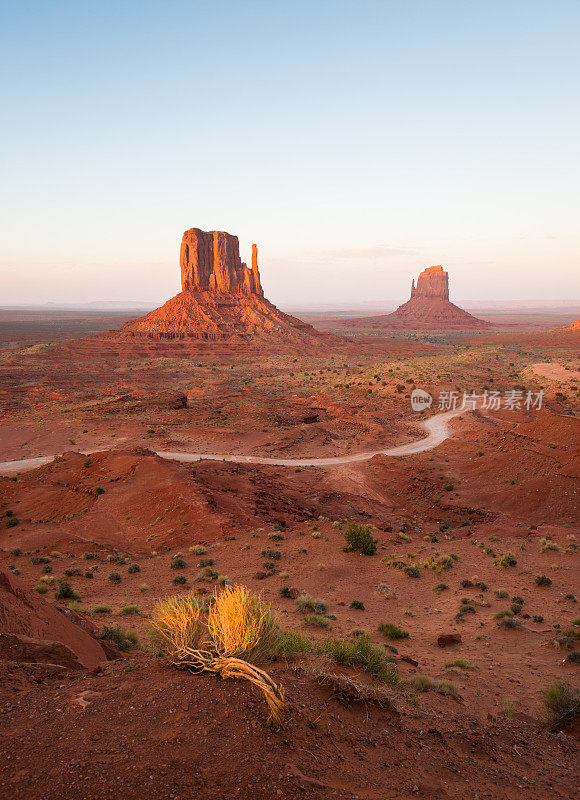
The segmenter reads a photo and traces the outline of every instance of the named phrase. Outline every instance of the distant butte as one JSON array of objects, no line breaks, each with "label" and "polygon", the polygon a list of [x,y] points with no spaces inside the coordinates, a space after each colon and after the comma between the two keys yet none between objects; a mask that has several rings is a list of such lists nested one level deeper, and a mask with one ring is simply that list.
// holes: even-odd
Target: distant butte
[{"label": "distant butte", "polygon": [[426,330],[461,330],[486,329],[492,327],[491,323],[477,318],[450,302],[449,297],[449,275],[440,265],[427,267],[419,276],[416,285],[413,279],[410,299],[390,314],[361,318],[349,321],[349,325],[364,328]]},{"label": "distant butte", "polygon": [[283,313],[264,297],[258,268],[257,245],[253,243],[251,268],[241,261],[238,237],[222,231],[206,232],[193,227],[183,234],[180,253],[181,281],[182,291],[159,308],[143,317],[130,321],[109,335],[117,338],[149,340],[179,340],[202,344],[223,342],[232,345],[250,342],[280,344],[322,346],[343,343],[341,338],[317,330],[293,316]]}]

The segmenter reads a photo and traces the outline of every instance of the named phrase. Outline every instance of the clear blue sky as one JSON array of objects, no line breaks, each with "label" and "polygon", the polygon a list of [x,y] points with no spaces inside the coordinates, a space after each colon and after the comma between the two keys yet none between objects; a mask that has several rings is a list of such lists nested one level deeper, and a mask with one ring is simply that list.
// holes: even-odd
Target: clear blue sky
[{"label": "clear blue sky", "polygon": [[262,278],[267,295],[280,306],[325,302],[384,301],[387,306],[406,300],[411,279],[426,265],[442,263],[451,271],[452,300],[579,297],[579,120],[580,2],[552,0],[442,0],[266,2],[31,1],[0,0],[1,121],[0,226],[0,304],[25,302],[165,299],[179,290],[178,250],[185,228],[223,229],[238,235],[247,261],[251,242],[259,242]]}]

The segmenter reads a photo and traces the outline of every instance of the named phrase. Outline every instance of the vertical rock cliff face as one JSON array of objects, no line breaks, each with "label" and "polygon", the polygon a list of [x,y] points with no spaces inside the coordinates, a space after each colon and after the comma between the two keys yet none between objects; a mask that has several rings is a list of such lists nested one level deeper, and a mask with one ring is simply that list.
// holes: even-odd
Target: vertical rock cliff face
[{"label": "vertical rock cliff face", "polygon": [[438,297],[449,301],[449,277],[447,272],[443,270],[441,265],[427,267],[419,276],[416,288],[414,279],[412,283],[411,297]]},{"label": "vertical rock cliff face", "polygon": [[193,227],[183,234],[180,252],[180,262],[182,291],[158,309],[145,316],[127,323],[117,331],[111,332],[113,337],[171,340],[175,339],[234,344],[256,341],[301,347],[311,345],[316,347],[340,344],[344,341],[330,334],[320,332],[298,319],[280,311],[264,297],[259,273],[257,244],[253,244],[250,269],[240,258],[238,237],[221,231],[206,232]]},{"label": "vertical rock cliff face", "polygon": [[250,294],[263,295],[257,264],[257,245],[252,245],[252,268],[248,269],[245,263],[240,259],[238,238],[225,232],[217,231],[205,232],[195,227],[183,233],[180,253],[181,283],[183,291],[205,291],[229,294]]}]

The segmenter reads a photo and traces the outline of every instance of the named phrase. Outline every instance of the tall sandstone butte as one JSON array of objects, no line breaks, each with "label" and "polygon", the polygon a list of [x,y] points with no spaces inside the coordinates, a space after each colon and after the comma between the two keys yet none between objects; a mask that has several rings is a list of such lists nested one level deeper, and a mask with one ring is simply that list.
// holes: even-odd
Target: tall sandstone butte
[{"label": "tall sandstone butte", "polygon": [[180,252],[180,262],[182,291],[159,308],[143,317],[128,322],[117,331],[111,332],[111,336],[156,340],[188,340],[194,342],[223,342],[229,344],[240,344],[246,342],[267,342],[278,345],[311,346],[316,347],[334,345],[344,342],[340,338],[317,330],[293,316],[283,313],[264,297],[257,261],[257,244],[252,245],[251,268],[241,261],[238,237],[222,231],[207,232],[192,227],[183,234]]},{"label": "tall sandstone butte", "polygon": [[449,275],[440,265],[428,267],[420,273],[416,285],[413,279],[410,299],[399,307],[391,314],[362,318],[350,323],[358,327],[380,329],[451,330],[474,329],[485,329],[491,327],[491,323],[477,318],[450,302],[449,297]]}]

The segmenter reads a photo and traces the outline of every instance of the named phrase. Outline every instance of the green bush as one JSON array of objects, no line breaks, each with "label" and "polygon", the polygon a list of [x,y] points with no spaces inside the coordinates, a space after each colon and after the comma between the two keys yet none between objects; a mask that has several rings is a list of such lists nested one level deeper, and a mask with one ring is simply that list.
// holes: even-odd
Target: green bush
[{"label": "green bush", "polygon": [[15,527],[19,525],[19,521],[16,517],[12,516],[6,519],[6,523],[5,524],[6,528],[10,528]]},{"label": "green bush", "polygon": [[378,630],[384,635],[388,638],[392,640],[404,639],[409,638],[409,632],[391,623],[380,623],[378,626]]},{"label": "green bush", "polygon": [[135,563],[133,563],[129,565],[128,569],[128,573],[131,574],[139,573],[141,570],[139,564]]},{"label": "green bush", "polygon": [[378,540],[372,537],[370,528],[350,522],[344,534],[347,545],[344,549],[345,552],[359,552],[365,555],[375,555],[377,548]]},{"label": "green bush", "polygon": [[513,553],[507,552],[501,556],[496,558],[494,562],[496,566],[500,566],[504,568],[515,566],[517,565],[517,561]]},{"label": "green bush", "polygon": [[109,580],[113,583],[116,584],[120,583],[122,580],[121,575],[117,572],[111,572],[109,576]]},{"label": "green bush", "polygon": [[394,686],[399,686],[400,682],[396,667],[392,660],[385,654],[384,650],[373,645],[368,634],[362,633],[351,641],[347,641],[331,638],[324,640],[319,646],[319,650],[333,659],[336,663],[347,666],[356,666]]},{"label": "green bush", "polygon": [[328,608],[326,601],[320,599],[314,598],[308,594],[301,594],[296,600],[296,604],[301,612],[309,611],[321,614],[325,614]]},{"label": "green bush", "polygon": [[535,578],[535,584],[540,587],[542,586],[546,586],[548,587],[552,585],[552,580],[548,577],[544,575],[540,575]]},{"label": "green bush", "polygon": [[293,655],[305,654],[311,652],[313,648],[311,641],[296,631],[287,631],[283,630],[281,634],[276,655],[281,656],[289,657]]},{"label": "green bush", "polygon": [[580,714],[580,689],[574,687],[570,687],[564,680],[556,680],[547,687],[543,693],[543,697],[544,703],[550,715],[553,727],[560,727],[569,723],[577,719]]},{"label": "green bush", "polygon": [[127,632],[120,626],[111,627],[105,626],[101,629],[100,638],[110,642],[120,649],[121,651],[125,651],[136,648],[139,646],[138,638],[134,631],[129,631]]},{"label": "green bush", "polygon": [[[175,569],[181,569],[186,567],[187,565],[185,561],[181,555],[176,555],[171,559],[170,564],[170,568]],[[205,559],[204,561],[210,562],[213,564],[213,559]],[[201,563],[200,561],[200,566],[204,566]]]},{"label": "green bush", "polygon": [[363,602],[359,600],[353,600],[350,604],[350,608],[356,609],[359,610],[365,610],[365,607]]},{"label": "green bush", "polygon": [[72,586],[66,581],[61,579],[58,583],[59,583],[59,588],[55,596],[57,600],[65,599],[80,600],[80,597],[77,592],[73,590]]},{"label": "green bush", "polygon": [[139,615],[142,613],[139,607],[135,605],[129,605],[122,608],[119,614],[125,616],[130,615]]},{"label": "green bush", "polygon": [[304,622],[308,625],[316,627],[326,628],[330,628],[330,621],[327,617],[315,614],[307,614],[304,618]]}]

